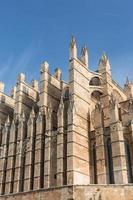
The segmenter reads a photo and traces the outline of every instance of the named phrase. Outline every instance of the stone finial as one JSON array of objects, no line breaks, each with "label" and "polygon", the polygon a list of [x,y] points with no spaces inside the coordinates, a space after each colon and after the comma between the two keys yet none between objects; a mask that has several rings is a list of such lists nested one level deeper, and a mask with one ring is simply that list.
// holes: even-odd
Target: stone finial
[{"label": "stone finial", "polygon": [[11,97],[15,99],[16,95],[16,86],[14,86],[11,90]]},{"label": "stone finial", "polygon": [[87,68],[88,66],[88,49],[85,44],[83,48],[82,46],[81,53],[81,58],[82,62],[86,65]]},{"label": "stone finial", "polygon": [[76,45],[76,40],[74,36],[72,35],[71,37],[70,44],[73,49],[74,45]]},{"label": "stone finial", "polygon": [[76,41],[74,37],[74,36],[71,37],[70,46],[70,60],[74,58],[77,58],[77,50]]},{"label": "stone finial", "polygon": [[48,62],[46,61],[42,63],[41,66],[40,72],[43,73],[44,72],[48,72],[49,66]]},{"label": "stone finial", "polygon": [[61,77],[62,73],[60,68],[56,68],[55,71],[55,77],[59,80],[61,80]]},{"label": "stone finial", "polygon": [[25,74],[21,73],[18,75],[17,81],[20,82],[25,82]]},{"label": "stone finial", "polygon": [[129,85],[130,83],[128,76],[127,75],[126,81],[126,85]]},{"label": "stone finial", "polygon": [[38,90],[38,81],[33,79],[31,84],[34,89],[37,90]]},{"label": "stone finial", "polygon": [[3,82],[0,82],[0,92],[4,93],[4,90],[5,86]]}]

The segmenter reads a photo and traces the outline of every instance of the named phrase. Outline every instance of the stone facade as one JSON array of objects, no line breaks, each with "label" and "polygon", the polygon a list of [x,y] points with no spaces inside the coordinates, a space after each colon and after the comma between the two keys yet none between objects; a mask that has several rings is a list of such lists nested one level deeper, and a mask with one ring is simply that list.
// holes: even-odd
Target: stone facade
[{"label": "stone facade", "polygon": [[75,39],[72,37],[70,45],[69,72],[69,82],[62,81],[61,70],[57,68],[54,75],[49,74],[49,65],[46,61],[42,63],[40,71],[40,82],[33,80],[31,84],[26,83],[25,75],[21,73],[18,77],[16,85],[11,91],[10,97],[4,93],[4,84],[0,82],[0,191],[1,199],[22,199],[38,199],[40,194],[44,195],[43,198],[48,199],[83,199],[88,200],[99,199],[110,199],[114,198],[112,192],[116,194],[117,199],[133,199],[133,187],[131,183],[133,182],[133,89],[133,85],[128,79],[122,89],[112,78],[109,60],[104,53],[100,59],[97,72],[90,71],[88,51],[85,45],[82,49],[80,59],[77,55],[77,48]]}]

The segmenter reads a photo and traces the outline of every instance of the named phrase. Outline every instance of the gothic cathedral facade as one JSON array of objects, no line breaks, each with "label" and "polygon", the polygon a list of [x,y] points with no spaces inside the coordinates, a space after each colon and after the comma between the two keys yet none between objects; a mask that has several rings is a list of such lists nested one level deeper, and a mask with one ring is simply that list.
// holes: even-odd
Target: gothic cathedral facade
[{"label": "gothic cathedral facade", "polygon": [[80,59],[77,55],[77,48],[75,39],[73,36],[70,43],[69,72],[69,82],[62,81],[62,76],[61,69],[57,68],[54,75],[49,74],[49,65],[46,61],[42,63],[40,71],[40,82],[33,80],[31,84],[26,83],[24,74],[19,74],[16,85],[12,90],[10,97],[4,93],[4,84],[0,81],[0,199],[13,199],[11,198],[21,199],[25,193],[24,199],[35,199],[34,194],[43,196],[36,199],[58,200],[59,199],[72,199],[76,200],[81,199],[85,200],[98,199],[115,199],[113,195],[114,193],[117,200],[133,199],[133,96],[133,84],[127,79],[123,89],[113,79],[111,73],[111,69],[109,60],[105,54],[100,58],[97,71],[90,71],[89,64],[88,51],[85,45],[82,49]]}]

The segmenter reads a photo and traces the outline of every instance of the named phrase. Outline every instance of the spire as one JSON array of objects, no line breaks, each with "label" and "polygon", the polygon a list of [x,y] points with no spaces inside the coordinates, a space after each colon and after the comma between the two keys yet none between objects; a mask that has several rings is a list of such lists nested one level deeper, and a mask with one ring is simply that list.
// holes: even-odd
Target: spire
[{"label": "spire", "polygon": [[74,36],[71,37],[70,46],[70,60],[74,58],[77,58],[77,48],[76,41],[74,37]]},{"label": "spire", "polygon": [[111,75],[111,70],[109,60],[106,54],[104,53],[106,52],[104,52],[101,57],[99,61],[99,72],[103,72],[104,71],[109,72],[107,73]]},{"label": "spire", "polygon": [[128,77],[127,75],[126,80],[125,86],[129,86],[130,84],[130,82]]},{"label": "spire", "polygon": [[70,40],[71,47],[75,47],[73,46],[76,45],[76,40],[74,36],[72,34],[71,38],[71,42]]},{"label": "spire", "polygon": [[88,49],[86,45],[85,44],[83,48],[82,46],[81,53],[81,58],[82,62],[86,65],[87,68],[88,66]]}]

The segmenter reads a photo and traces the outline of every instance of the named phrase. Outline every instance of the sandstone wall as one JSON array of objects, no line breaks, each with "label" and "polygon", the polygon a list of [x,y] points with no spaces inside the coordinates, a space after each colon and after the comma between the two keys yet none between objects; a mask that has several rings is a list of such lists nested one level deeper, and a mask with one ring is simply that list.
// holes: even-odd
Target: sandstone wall
[{"label": "sandstone wall", "polygon": [[90,185],[86,186],[67,186],[61,187],[45,190],[37,190],[33,192],[17,193],[19,194],[1,196],[0,199],[1,200],[47,200],[133,200],[133,185]]}]

